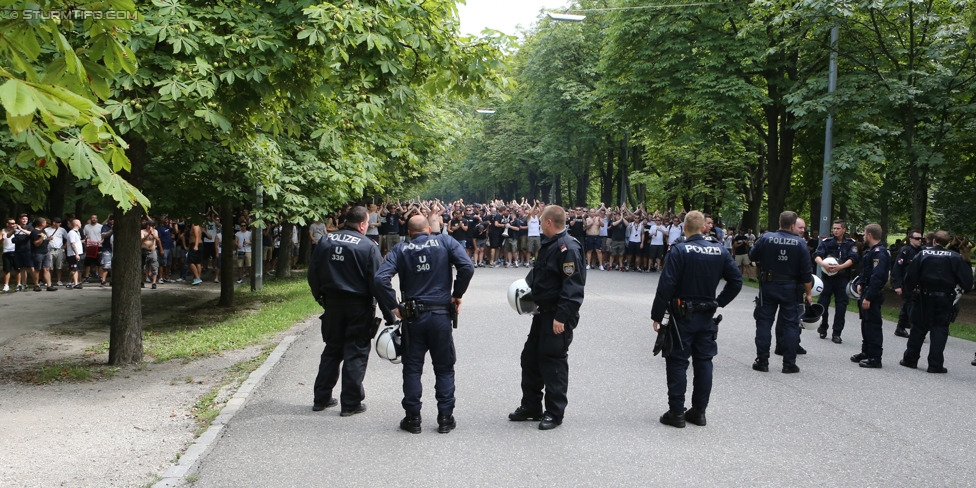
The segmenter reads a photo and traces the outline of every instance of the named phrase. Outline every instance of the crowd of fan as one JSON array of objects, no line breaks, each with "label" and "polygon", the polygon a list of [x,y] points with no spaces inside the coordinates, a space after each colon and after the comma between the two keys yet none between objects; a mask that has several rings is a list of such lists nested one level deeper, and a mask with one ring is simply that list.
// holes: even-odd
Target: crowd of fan
[{"label": "crowd of fan", "polygon": [[[93,214],[84,225],[74,214],[50,219],[22,214],[16,218],[8,218],[0,235],[2,247],[3,292],[57,290],[61,287],[80,290],[86,282],[110,287],[115,240],[113,215],[101,220]],[[195,218],[143,217],[140,232],[140,244],[144,274],[142,286],[156,289],[158,285],[169,282],[199,285],[212,269],[213,282],[220,280],[221,227],[219,217],[211,209]],[[236,217],[234,241],[236,254],[233,260],[239,284],[250,274],[251,260],[252,219],[246,209]],[[269,226],[261,233],[264,246],[263,262],[266,268],[273,269],[279,258],[283,225],[279,222]],[[297,260],[298,226],[294,226],[292,234],[293,251],[289,259],[293,266]]]},{"label": "crowd of fan", "polygon": [[[405,222],[415,213],[427,217],[433,234],[448,233],[463,245],[477,267],[529,267],[541,247],[542,234],[539,217],[545,203],[522,201],[493,200],[487,203],[444,202],[436,200],[406,202],[392,201],[368,205],[369,221],[367,236],[380,247],[384,255],[396,244],[407,239]],[[3,249],[4,292],[33,289],[55,291],[58,287],[81,288],[85,282],[110,285],[114,239],[112,215],[103,221],[93,214],[84,226],[75,215],[50,219],[22,214],[17,219],[9,218],[0,236]],[[566,208],[568,233],[584,245],[587,269],[628,272],[656,272],[663,266],[665,254],[683,234],[684,213],[648,211],[643,208],[611,207],[603,206]],[[221,221],[212,208],[197,218],[143,217],[141,235],[144,283],[155,289],[160,282],[200,284],[212,268],[214,282],[220,282]],[[705,234],[728,248],[746,279],[755,280],[755,270],[747,256],[758,235],[752,229],[727,227],[705,214]],[[239,284],[250,275],[253,220],[245,209],[236,217],[234,262]],[[297,263],[300,231],[308,232],[313,246],[323,236],[342,227],[345,208],[302,229],[293,225],[291,264]],[[264,252],[262,257],[265,269],[274,270],[279,258],[283,226],[280,221],[266,227],[261,233]],[[969,263],[975,243],[967,238],[955,237],[947,248],[959,252]],[[817,248],[818,236],[805,233],[811,253]],[[864,251],[863,234],[852,233],[860,251]],[[898,238],[889,250],[895,256],[904,240]]]}]

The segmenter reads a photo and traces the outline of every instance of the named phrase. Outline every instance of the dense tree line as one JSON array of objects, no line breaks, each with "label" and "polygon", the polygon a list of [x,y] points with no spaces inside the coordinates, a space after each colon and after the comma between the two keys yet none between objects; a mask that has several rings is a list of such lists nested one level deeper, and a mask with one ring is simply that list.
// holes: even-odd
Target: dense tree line
[{"label": "dense tree line", "polygon": [[[444,101],[475,96],[491,86],[504,86],[500,37],[463,38],[458,35],[456,6],[452,0],[362,2],[338,1],[83,0],[74,2],[36,0],[32,2],[4,2],[5,16],[0,22],[0,95],[6,127],[0,128],[0,150],[8,163],[0,166],[0,209],[30,208],[55,215],[93,203],[116,210],[110,362],[117,365],[142,360],[139,235],[140,216],[148,210],[195,217],[211,202],[223,215],[223,235],[233,235],[232,208],[253,206],[256,186],[264,187],[264,205],[253,210],[259,221],[278,215],[297,225],[322,217],[343,204],[369,195],[396,194],[406,185],[425,178],[429,162],[442,156],[456,133]],[[220,304],[233,305],[233,280],[225,274]],[[230,273],[233,241],[226,238],[224,273]]]},{"label": "dense tree line", "polygon": [[[939,227],[966,234],[976,233],[976,221],[969,216],[976,173],[971,136],[976,118],[976,64],[970,32],[974,8],[972,2],[939,0],[880,0],[721,2],[666,2],[658,0],[579,0],[569,10],[587,15],[581,23],[557,22],[541,16],[512,57],[515,88],[504,95],[471,103],[497,108],[494,116],[466,117],[472,134],[449,177],[427,186],[429,191],[447,198],[476,198],[536,196],[570,206],[646,202],[647,209],[706,209],[729,223],[753,228],[772,227],[782,209],[794,209],[819,222],[826,116],[834,114],[834,151],[828,168],[833,184],[832,218],[847,218],[857,227],[874,220],[893,231]],[[837,91],[828,94],[829,30],[839,27]]]}]

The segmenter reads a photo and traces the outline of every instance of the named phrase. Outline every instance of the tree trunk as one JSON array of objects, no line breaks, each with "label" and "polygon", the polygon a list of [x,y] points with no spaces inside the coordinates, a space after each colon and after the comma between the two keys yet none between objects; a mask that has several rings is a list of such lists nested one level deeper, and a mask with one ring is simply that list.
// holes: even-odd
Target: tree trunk
[{"label": "tree trunk", "polygon": [[47,205],[48,215],[55,218],[55,216],[64,217],[65,213],[65,198],[71,176],[71,173],[65,168],[60,168],[57,176],[51,181],[51,185],[48,194]]},{"label": "tree trunk", "polygon": [[286,278],[291,276],[291,260],[293,244],[292,241],[292,235],[294,224],[286,222],[283,222],[282,228],[278,258],[276,265],[276,278]]},{"label": "tree trunk", "polygon": [[[142,362],[143,357],[141,292],[142,274],[140,227],[143,208],[134,207],[126,212],[116,209],[115,214],[112,273],[112,295],[110,325],[109,364],[119,365]],[[128,180],[137,188],[141,187],[144,167],[149,161],[147,143],[141,139],[126,140],[130,146],[127,153],[131,163],[131,172]]]},{"label": "tree trunk", "polygon": [[221,200],[220,207],[221,230],[220,259],[221,267],[220,271],[221,291],[218,306],[223,307],[234,307],[235,286],[236,242],[233,215],[233,203],[230,197],[225,197]]}]

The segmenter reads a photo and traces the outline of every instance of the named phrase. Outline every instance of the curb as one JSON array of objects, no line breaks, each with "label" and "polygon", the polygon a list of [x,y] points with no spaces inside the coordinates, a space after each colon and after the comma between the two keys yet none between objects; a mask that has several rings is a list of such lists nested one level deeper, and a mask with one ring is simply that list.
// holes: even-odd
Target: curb
[{"label": "curb", "polygon": [[193,442],[175,465],[169,468],[161,474],[161,480],[154,484],[152,488],[165,488],[181,486],[186,476],[193,472],[199,461],[209,452],[227,424],[233,417],[245,404],[249,396],[263,380],[264,378],[282,358],[284,354],[297,338],[294,334],[284,338],[259,368],[251,373],[241,385],[206,431]]}]

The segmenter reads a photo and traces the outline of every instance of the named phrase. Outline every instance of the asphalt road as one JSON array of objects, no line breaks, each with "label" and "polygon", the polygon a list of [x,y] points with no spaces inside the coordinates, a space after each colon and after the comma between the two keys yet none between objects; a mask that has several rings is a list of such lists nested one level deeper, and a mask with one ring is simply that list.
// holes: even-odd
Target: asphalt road
[{"label": "asphalt road", "polygon": [[894,324],[885,323],[884,369],[864,370],[847,359],[861,348],[858,316],[848,313],[843,345],[834,344],[808,331],[801,338],[809,354],[799,357],[800,374],[784,375],[775,356],[768,374],[753,371],[754,347],[753,298],[758,291],[748,287],[724,310],[707,426],[676,429],[657,422],[667,406],[664,360],[650,355],[654,337],[648,317],[658,275],[590,271],[580,323],[570,350],[569,404],[563,425],[551,431],[538,431],[534,422],[510,423],[506,415],[519,404],[519,354],[531,319],[514,314],[505,301],[507,285],[527,272],[522,269],[478,269],[464,302],[455,340],[457,351],[457,430],[446,435],[436,433],[436,406],[429,363],[425,373],[424,433],[415,436],[397,429],[401,416],[400,367],[372,355],[365,383],[368,412],[343,419],[336,408],[311,412],[312,387],[322,346],[317,326],[308,327],[230,421],[190,477],[193,487],[288,486],[615,486],[682,485],[763,486],[970,486],[976,478],[976,452],[971,441],[976,428],[976,367],[970,366],[975,344],[950,337],[946,352],[948,375],[926,374],[925,347],[919,371],[898,366],[906,340],[893,336]]}]

